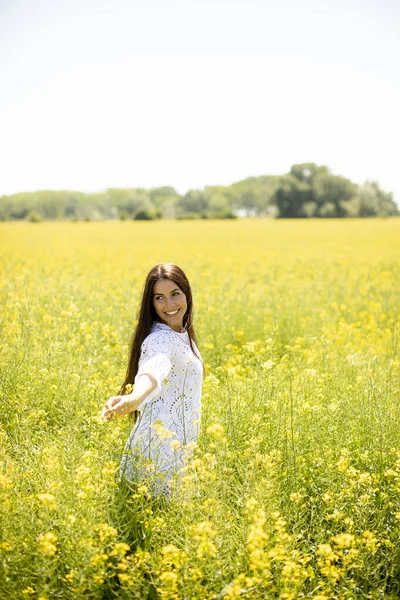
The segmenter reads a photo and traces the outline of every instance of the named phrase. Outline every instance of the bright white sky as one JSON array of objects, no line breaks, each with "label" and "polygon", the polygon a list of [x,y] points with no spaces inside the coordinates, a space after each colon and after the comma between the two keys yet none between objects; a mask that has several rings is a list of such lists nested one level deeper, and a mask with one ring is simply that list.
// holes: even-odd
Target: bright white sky
[{"label": "bright white sky", "polygon": [[394,0],[249,0],[240,2],[215,0],[204,2],[169,0],[0,0],[0,195],[40,189],[71,189],[96,192],[108,187],[152,187],[170,184],[183,194],[187,189],[217,184],[228,185],[249,176],[286,173],[294,163],[317,162],[358,183],[374,178],[400,202],[400,1]]}]

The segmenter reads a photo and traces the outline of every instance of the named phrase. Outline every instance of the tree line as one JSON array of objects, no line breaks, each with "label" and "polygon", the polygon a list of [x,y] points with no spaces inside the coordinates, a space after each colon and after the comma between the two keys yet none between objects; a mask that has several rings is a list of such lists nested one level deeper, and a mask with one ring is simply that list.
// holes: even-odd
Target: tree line
[{"label": "tree line", "polygon": [[313,163],[292,165],[289,173],[282,176],[270,175],[246,178],[229,186],[207,186],[203,189],[192,189],[181,196],[174,188],[168,186],[149,189],[137,188],[130,189],[108,188],[102,192],[89,194],[72,191],[41,191],[22,193],[0,197],[0,221],[26,219],[31,221],[52,220],[72,220],[131,219],[140,220],[165,219],[232,218],[240,216],[286,218],[328,218],[394,216],[399,215],[399,210],[390,192],[384,192],[376,181],[366,181],[363,185],[358,185],[343,177],[335,175],[325,166],[319,166]]}]

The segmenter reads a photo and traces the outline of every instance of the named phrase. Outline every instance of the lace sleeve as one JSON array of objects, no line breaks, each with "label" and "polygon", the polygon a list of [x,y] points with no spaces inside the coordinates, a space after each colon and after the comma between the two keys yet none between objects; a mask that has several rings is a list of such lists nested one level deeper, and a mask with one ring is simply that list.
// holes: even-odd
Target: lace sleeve
[{"label": "lace sleeve", "polygon": [[172,344],[168,335],[150,334],[144,341],[142,345],[138,371],[135,380],[142,375],[147,374],[152,375],[157,382],[157,386],[145,399],[140,405],[139,410],[151,400],[161,393],[164,382],[171,370],[172,364]]}]

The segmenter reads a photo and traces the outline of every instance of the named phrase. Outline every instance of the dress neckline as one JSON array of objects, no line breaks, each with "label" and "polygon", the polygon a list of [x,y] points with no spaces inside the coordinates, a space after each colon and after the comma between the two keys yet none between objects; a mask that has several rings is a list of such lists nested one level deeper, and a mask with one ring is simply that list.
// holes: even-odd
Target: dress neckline
[{"label": "dress neckline", "polygon": [[180,336],[184,336],[188,334],[187,333],[186,327],[182,332],[178,332],[172,329],[172,328],[165,324],[157,321],[155,321],[152,326],[152,330],[156,329],[160,329],[172,331],[174,333]]}]

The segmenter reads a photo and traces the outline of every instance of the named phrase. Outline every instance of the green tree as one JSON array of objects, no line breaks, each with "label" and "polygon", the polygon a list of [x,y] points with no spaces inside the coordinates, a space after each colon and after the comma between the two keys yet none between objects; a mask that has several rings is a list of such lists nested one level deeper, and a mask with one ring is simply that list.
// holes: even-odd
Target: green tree
[{"label": "green tree", "polygon": [[278,209],[280,218],[326,217],[336,217],[355,216],[359,211],[358,207],[362,202],[353,198],[357,191],[357,186],[349,180],[340,176],[333,175],[326,166],[319,166],[314,163],[303,163],[297,165],[293,165],[289,174],[280,178],[280,182],[276,189],[274,198]]},{"label": "green tree", "polygon": [[334,175],[324,170],[316,173],[311,185],[313,190],[316,203],[318,207],[315,216],[328,217],[342,217],[346,216],[346,212],[343,207],[343,203],[349,200],[354,194],[357,186],[347,179],[343,177]]},{"label": "green tree", "polygon": [[399,214],[398,208],[392,198],[392,194],[381,190],[379,184],[374,181],[367,181],[362,185],[357,187],[353,196],[348,201],[343,203],[343,208],[348,216],[371,217],[380,215],[383,216],[394,216]]},{"label": "green tree", "polygon": [[161,218],[171,219],[175,219],[177,214],[177,206],[180,196],[176,190],[173,187],[165,186],[158,188],[154,188],[149,191],[150,198],[157,212]]},{"label": "green tree", "polygon": [[151,200],[150,194],[147,190],[139,188],[137,189],[127,189],[109,188],[107,192],[110,200],[109,204],[116,208],[119,213],[124,212],[128,213],[131,218],[133,218],[139,213],[145,211],[151,213],[155,208]]},{"label": "green tree", "polygon": [[36,211],[32,210],[27,214],[26,219],[27,221],[35,223],[38,223],[42,221],[42,217],[40,213]]},{"label": "green tree", "polygon": [[302,163],[300,164],[296,164],[291,167],[290,174],[300,181],[311,186],[313,186],[314,181],[316,177],[324,174],[328,174],[330,172],[326,166],[319,166],[314,163]]},{"label": "green tree", "polygon": [[279,218],[302,218],[307,217],[304,206],[315,202],[313,190],[308,182],[300,179],[292,174],[281,177],[281,181],[275,192],[275,201],[279,212],[278,215]]},{"label": "green tree", "polygon": [[183,216],[188,215],[195,216],[199,216],[203,213],[205,213],[208,207],[205,193],[203,191],[196,189],[191,189],[183,196],[178,200],[177,205],[177,210],[178,216]]}]

